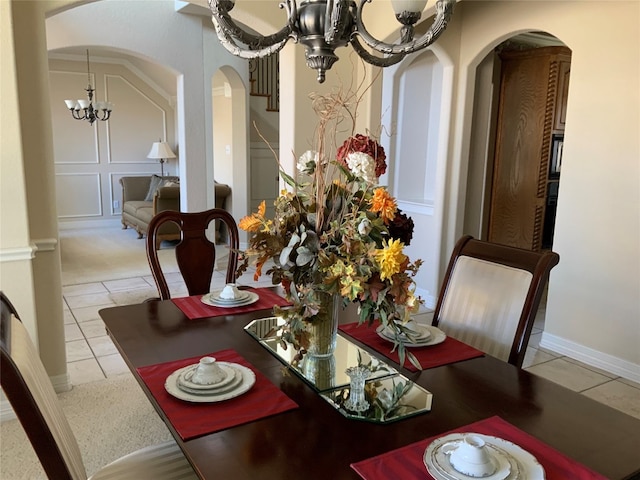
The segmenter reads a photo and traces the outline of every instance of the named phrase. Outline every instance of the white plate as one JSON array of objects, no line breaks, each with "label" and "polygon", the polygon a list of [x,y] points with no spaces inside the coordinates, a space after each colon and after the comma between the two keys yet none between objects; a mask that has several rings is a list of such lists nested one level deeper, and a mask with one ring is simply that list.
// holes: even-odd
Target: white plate
[{"label": "white plate", "polygon": [[[409,339],[413,340],[409,343],[423,343],[429,339],[432,334],[430,330],[424,325],[419,324],[412,322],[404,325],[405,328],[413,332],[410,336],[403,332],[400,336],[404,339]],[[393,339],[393,331],[387,327],[380,332],[389,339]]]},{"label": "white plate", "polygon": [[209,294],[212,300],[221,303],[239,303],[248,299],[249,295],[249,291],[243,290],[238,290],[238,295],[234,298],[225,298],[221,297],[222,290],[217,290],[219,291],[214,291]]},{"label": "white plate", "polygon": [[[461,441],[455,441],[442,444],[431,450],[431,462],[437,472],[449,478],[459,476],[464,479],[472,479],[477,477],[464,474],[453,467],[450,461],[450,454]],[[491,445],[486,445],[486,447],[492,455],[493,461],[496,468],[493,474],[482,477],[482,480],[499,480],[514,479],[510,476],[511,472],[511,464],[507,454]]]},{"label": "white plate", "polygon": [[179,399],[190,402],[199,403],[207,403],[218,402],[234,398],[247,392],[255,383],[256,379],[255,374],[251,369],[239,364],[230,363],[229,365],[236,369],[241,376],[241,381],[233,388],[219,393],[205,394],[196,394],[187,392],[178,387],[177,381],[182,369],[177,370],[167,377],[165,384],[165,388],[169,394]]},{"label": "white plate", "polygon": [[229,303],[228,301],[220,302],[216,297],[219,293],[214,292],[204,295],[201,299],[202,303],[212,306],[223,308],[231,308],[250,305],[254,303],[259,299],[259,295],[256,293],[247,291],[248,296],[243,301],[239,302]]},{"label": "white plate", "polygon": [[[422,341],[408,342],[404,342],[405,347],[410,348],[416,348],[430,346],[442,343],[446,338],[446,334],[441,330],[436,327],[425,325],[421,325],[431,333],[429,337]],[[394,342],[393,337],[387,332],[383,326],[380,326],[376,331],[380,337],[390,342]]]},{"label": "white plate", "polygon": [[184,392],[195,395],[200,396],[219,396],[227,393],[238,388],[243,380],[243,376],[239,370],[235,370],[234,374],[232,377],[232,381],[226,385],[222,387],[207,390],[197,389],[193,389],[186,386],[180,383],[180,377],[178,377],[177,383],[177,387]]},{"label": "white plate", "polygon": [[428,472],[437,480],[488,480],[516,480],[520,479],[535,480],[545,480],[545,473],[543,468],[534,456],[517,445],[501,438],[474,433],[473,435],[481,437],[492,450],[499,463],[499,468],[493,475],[485,477],[473,477],[465,475],[455,470],[450,464],[445,445],[454,444],[461,441],[463,436],[471,433],[456,433],[441,437],[431,442],[425,451],[423,460]]},{"label": "white plate", "polygon": [[191,381],[193,375],[198,364],[191,365],[180,370],[180,375],[178,375],[177,383],[179,387],[183,386],[193,390],[216,390],[226,386],[236,378],[237,374],[237,370],[227,362],[216,362],[225,374],[225,377],[220,381],[214,384],[205,384],[195,383]]}]

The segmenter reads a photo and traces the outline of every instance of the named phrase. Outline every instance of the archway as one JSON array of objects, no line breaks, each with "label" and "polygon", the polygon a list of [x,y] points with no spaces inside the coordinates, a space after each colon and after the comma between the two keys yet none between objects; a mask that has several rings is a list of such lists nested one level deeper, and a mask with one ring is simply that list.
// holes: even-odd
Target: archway
[{"label": "archway", "polygon": [[[232,186],[231,198],[227,200],[226,209],[237,219],[246,215],[249,207],[249,190],[248,186],[249,168],[249,161],[247,121],[248,109],[246,100],[247,94],[245,85],[237,71],[233,67],[225,66],[215,72],[212,78],[212,117],[213,157],[211,162],[216,181],[227,184]],[[242,231],[240,239],[243,243],[246,239],[246,233]]]},{"label": "archway", "polygon": [[388,182],[398,200],[398,207],[405,213],[411,216],[415,225],[414,238],[419,239],[407,247],[407,254],[412,258],[419,258],[432,268],[422,268],[416,276],[418,291],[428,308],[433,308],[436,302],[440,275],[438,267],[441,250],[442,232],[445,228],[446,190],[447,165],[454,67],[452,59],[438,45],[412,57],[408,57],[397,65],[384,69],[382,100],[383,124],[389,136],[383,135],[381,140],[390,160]]},{"label": "archway", "polygon": [[[69,47],[49,51],[49,77],[56,177],[56,187],[59,225],[61,229],[120,225],[122,195],[119,179],[124,176],[159,175],[177,175],[180,156],[177,140],[176,107],[175,103],[178,72],[145,58],[133,51],[124,51],[92,45]],[[110,122],[97,121],[92,125],[85,121],[74,121],[62,100],[84,98],[87,81],[94,87],[96,100],[107,100],[115,104]],[[161,140],[167,142],[178,158],[159,164],[157,159],[146,158],[152,143]],[[90,74],[87,80],[86,49],[90,56]]]},{"label": "archway", "polygon": [[494,242],[535,250],[552,247],[553,233],[560,175],[561,149],[564,133],[564,115],[568,93],[570,65],[570,51],[560,40],[546,33],[536,32],[516,35],[500,43],[481,60],[476,69],[464,216],[464,232]]}]

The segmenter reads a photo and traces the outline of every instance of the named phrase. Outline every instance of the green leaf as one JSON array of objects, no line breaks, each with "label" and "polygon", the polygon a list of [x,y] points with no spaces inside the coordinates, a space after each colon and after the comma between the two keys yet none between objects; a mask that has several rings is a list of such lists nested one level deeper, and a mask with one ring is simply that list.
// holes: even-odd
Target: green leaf
[{"label": "green leaf", "polygon": [[412,352],[407,352],[408,358],[412,365],[419,370],[423,370],[423,369],[419,361]]},{"label": "green leaf", "polygon": [[282,177],[286,184],[287,184],[294,188],[298,188],[298,186],[296,182],[292,177],[282,170],[280,170],[280,176]]},{"label": "green leaf", "polygon": [[[401,366],[404,366],[405,361],[406,353],[405,347],[403,343],[399,343],[398,350],[399,362]],[[412,355],[409,351],[409,355],[411,356]]]},{"label": "green leaf", "polygon": [[311,263],[315,257],[314,253],[310,251],[307,247],[301,246],[296,250],[297,252],[296,265],[300,267],[304,266]]}]

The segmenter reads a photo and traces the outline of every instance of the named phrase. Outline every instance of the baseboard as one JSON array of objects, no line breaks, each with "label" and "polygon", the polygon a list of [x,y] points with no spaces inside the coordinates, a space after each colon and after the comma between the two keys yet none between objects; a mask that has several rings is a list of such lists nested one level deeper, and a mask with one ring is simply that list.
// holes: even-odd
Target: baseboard
[{"label": "baseboard", "polygon": [[562,354],[589,365],[636,382],[640,382],[640,365],[619,358],[596,350],[547,332],[543,332],[540,343],[540,347]]},{"label": "baseboard", "polygon": [[436,297],[430,294],[429,290],[418,288],[416,288],[415,294],[423,299],[424,301],[423,309],[434,310],[436,303]]},{"label": "baseboard", "polygon": [[60,393],[69,391],[72,389],[72,385],[69,373],[64,374],[55,376],[50,378],[52,384],[56,393]]},{"label": "baseboard", "polygon": [[118,217],[114,219],[96,220],[89,220],[83,221],[79,220],[65,221],[58,221],[58,230],[68,230],[96,228],[105,228],[122,227],[121,221]]}]

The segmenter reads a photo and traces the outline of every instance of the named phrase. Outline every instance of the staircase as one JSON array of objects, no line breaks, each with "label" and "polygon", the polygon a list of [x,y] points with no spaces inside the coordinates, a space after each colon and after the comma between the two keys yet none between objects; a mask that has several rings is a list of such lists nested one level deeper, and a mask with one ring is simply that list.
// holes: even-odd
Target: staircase
[{"label": "staircase", "polygon": [[279,112],[279,54],[274,54],[266,57],[253,59],[249,60],[249,77],[251,88],[250,94],[253,96],[261,96],[267,99],[266,111]]}]

